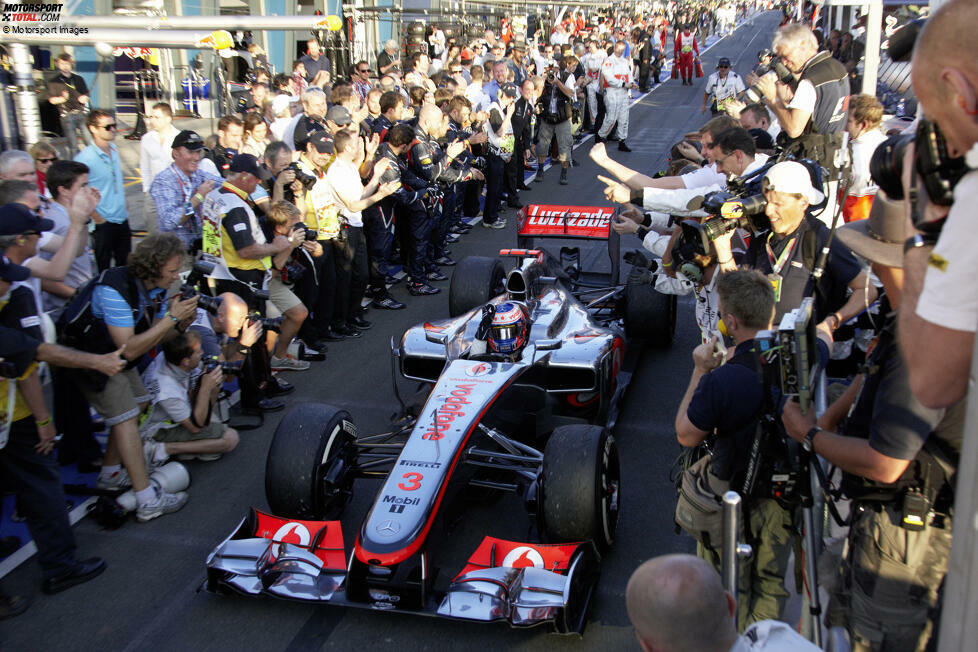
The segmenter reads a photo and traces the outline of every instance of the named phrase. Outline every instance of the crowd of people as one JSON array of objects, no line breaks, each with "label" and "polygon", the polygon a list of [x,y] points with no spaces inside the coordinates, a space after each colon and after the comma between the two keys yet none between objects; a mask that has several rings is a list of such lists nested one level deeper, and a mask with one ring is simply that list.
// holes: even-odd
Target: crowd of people
[{"label": "crowd of people", "polygon": [[[638,569],[628,586],[628,609],[643,649],[805,649],[805,642],[775,622],[784,615],[789,558],[799,534],[796,498],[774,479],[799,455],[817,454],[843,471],[841,491],[851,502],[848,541],[826,622],[846,629],[856,650],[922,649],[935,634],[951,538],[954,486],[978,302],[961,278],[968,259],[964,206],[974,182],[974,171],[935,184],[930,176],[915,194],[909,172],[885,189],[870,173],[870,157],[884,139],[881,104],[851,89],[858,52],[849,33],[823,35],[802,22],[782,25],[757,69],[741,77],[723,57],[706,82],[700,110],[711,119],[671,149],[669,169],[653,177],[610,156],[606,140],[627,156],[630,91],[661,83],[667,37],[673,38],[673,78],[692,84],[706,35],[728,33],[750,5],[680,6],[651,14],[588,20],[578,11],[556,22],[548,37],[509,25],[461,44],[432,28],[425,46],[407,54],[393,41],[340,79],[315,38],[288,75],[256,70],[250,88],[209,137],[174,127],[170,104],[155,104],[139,148],[149,234],[133,244],[113,113],[94,108],[68,54],[58,57],[47,95],[60,111],[73,158],[62,161],[49,142],[0,154],[0,352],[9,401],[0,466],[17,485],[20,506],[38,546],[46,593],[61,591],[102,573],[102,559],[79,560],[65,510],[57,461],[97,472],[97,488],[110,493],[132,488],[139,522],[177,511],[189,500],[186,492],[167,492],[150,474],[170,458],[214,460],[236,448],[238,437],[216,410],[227,373],[238,377],[242,409],[258,415],[281,410],[293,387],[279,372],[310,370],[335,342],[354,341],[372,326],[366,310],[403,310],[389,289],[404,280],[411,298],[438,294],[453,264],[451,246],[474,227],[506,228],[505,210],[521,207],[527,171],[543,182],[548,158],[566,185],[575,166],[573,144],[587,131],[596,137],[589,157],[605,171],[606,198],[624,207],[613,229],[636,237],[658,263],[651,282],[660,293],[693,295],[701,343],[693,352],[694,369],[675,417],[677,440],[685,452],[675,519],[697,542],[697,556],[653,559]],[[932,16],[915,49],[913,75],[923,124],[946,140],[946,155],[962,156],[977,147],[974,50],[966,26],[978,19],[972,2],[953,0]],[[819,363],[839,381],[828,409],[819,416],[795,400],[776,401],[765,388],[758,339],[811,297]],[[720,586],[719,511],[701,508],[729,488],[742,493],[752,558],[741,565],[736,596]],[[741,194],[724,206],[740,228],[703,227],[717,217],[690,200],[728,189]],[[3,596],[1,617],[26,610],[23,598]],[[104,452],[93,438],[99,423],[110,432]],[[51,378],[53,410],[45,403],[41,377]],[[899,195],[916,198],[911,218]],[[768,68],[785,67],[792,81]],[[926,198],[941,186],[947,196]]]}]

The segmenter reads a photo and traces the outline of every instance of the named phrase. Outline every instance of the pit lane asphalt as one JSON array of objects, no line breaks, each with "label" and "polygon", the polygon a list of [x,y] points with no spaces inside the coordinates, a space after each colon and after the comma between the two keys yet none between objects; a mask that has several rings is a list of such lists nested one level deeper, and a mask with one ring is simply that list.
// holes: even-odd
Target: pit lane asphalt
[{"label": "pit lane asphalt", "polygon": [[[216,463],[188,462],[192,478],[189,504],[180,512],[143,524],[130,522],[117,531],[103,531],[89,517],[75,527],[80,558],[99,554],[109,565],[101,577],[53,597],[39,594],[40,570],[33,560],[23,565],[2,582],[6,592],[34,596],[34,604],[25,615],[0,623],[0,648],[10,650],[197,650],[444,649],[607,650],[638,649],[625,610],[624,592],[629,575],[642,561],[659,554],[693,551],[692,539],[673,533],[674,494],[668,471],[678,451],[672,423],[691,371],[690,352],[698,340],[690,298],[681,298],[675,342],[670,350],[644,352],[633,379],[615,433],[622,460],[622,513],[616,545],[603,561],[601,577],[583,639],[551,635],[545,627],[518,631],[501,624],[489,625],[274,600],[216,596],[201,591],[205,556],[235,528],[250,506],[264,508],[264,458],[281,413],[270,415],[262,429],[242,433],[239,448]],[[398,406],[390,388],[389,341],[415,322],[447,316],[447,281],[441,294],[432,297],[408,298],[401,283],[392,292],[409,306],[400,312],[371,310],[366,317],[375,325],[358,340],[331,344],[327,361],[302,372],[284,374],[298,389],[286,404],[325,400],[349,410],[362,432],[381,432]],[[616,160],[649,173],[664,167],[667,147],[707,119],[699,113],[705,77],[689,88],[671,80],[631,108],[629,144],[634,153],[609,152]],[[528,524],[519,500],[508,496],[489,508],[472,509],[459,526],[444,572],[454,574],[486,533],[522,541]],[[523,203],[605,205],[586,143],[575,151],[581,166],[571,170],[569,186],[558,186],[556,169],[522,196]],[[702,58],[708,75],[721,55],[730,57],[741,76],[752,68],[756,51],[769,45],[780,15],[770,11],[715,45]],[[508,227],[497,231],[478,226],[454,246],[453,258],[490,253],[515,245],[514,211],[507,211]],[[380,484],[376,481],[357,481],[355,496],[344,517],[347,549]],[[622,250],[640,247],[635,237],[625,237]]]}]

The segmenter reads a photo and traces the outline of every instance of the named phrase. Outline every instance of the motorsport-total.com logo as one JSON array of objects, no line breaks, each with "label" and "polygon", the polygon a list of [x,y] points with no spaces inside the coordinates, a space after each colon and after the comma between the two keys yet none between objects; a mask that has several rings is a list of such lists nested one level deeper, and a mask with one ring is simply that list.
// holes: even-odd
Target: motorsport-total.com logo
[{"label": "motorsport-total.com logo", "polygon": [[11,35],[26,34],[68,34],[79,35],[88,33],[88,27],[61,24],[64,3],[3,2],[0,6],[0,22],[3,34]]}]

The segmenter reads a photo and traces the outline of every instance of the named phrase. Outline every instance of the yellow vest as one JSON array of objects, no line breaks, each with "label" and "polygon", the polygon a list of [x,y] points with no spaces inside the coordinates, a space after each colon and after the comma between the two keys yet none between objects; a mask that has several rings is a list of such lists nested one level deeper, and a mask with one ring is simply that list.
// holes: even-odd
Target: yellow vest
[{"label": "yellow vest", "polygon": [[[223,225],[223,218],[234,208],[243,208],[248,214],[252,237],[257,244],[266,244],[267,241],[255,215],[247,201],[247,193],[226,182],[221,187],[231,192],[222,192],[217,188],[206,196],[202,212],[202,250],[205,258],[226,268],[242,270],[260,270],[267,271],[271,269],[271,256],[266,256],[259,259],[244,258],[239,255]],[[232,278],[228,272],[227,278]]]}]

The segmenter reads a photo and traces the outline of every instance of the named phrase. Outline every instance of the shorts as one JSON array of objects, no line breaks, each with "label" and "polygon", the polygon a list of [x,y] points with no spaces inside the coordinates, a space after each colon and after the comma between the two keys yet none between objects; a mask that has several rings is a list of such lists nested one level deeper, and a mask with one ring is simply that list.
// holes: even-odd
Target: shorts
[{"label": "shorts", "polygon": [[228,428],[227,425],[218,421],[210,423],[195,434],[180,424],[170,428],[161,428],[155,433],[153,437],[156,441],[163,442],[186,442],[207,439],[219,439],[223,437]]},{"label": "shorts", "polygon": [[571,120],[566,120],[555,125],[544,121],[539,121],[538,146],[538,157],[541,152],[545,155],[549,152],[550,143],[554,134],[556,133],[559,157],[560,162],[568,161],[571,153],[573,137],[571,124]]},{"label": "shorts", "polygon": [[268,285],[269,299],[267,303],[266,312],[267,316],[272,317],[277,317],[291,309],[303,305],[301,300],[293,293],[291,289],[282,282],[277,273],[270,280]]},{"label": "shorts", "polygon": [[80,378],[78,384],[79,388],[89,403],[103,419],[105,425],[110,427],[138,417],[141,412],[140,404],[148,403],[151,397],[143,384],[137,367],[123,371],[107,379],[105,387],[100,391],[95,391]]}]

